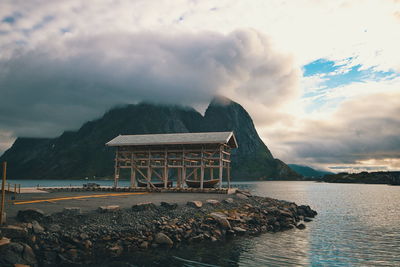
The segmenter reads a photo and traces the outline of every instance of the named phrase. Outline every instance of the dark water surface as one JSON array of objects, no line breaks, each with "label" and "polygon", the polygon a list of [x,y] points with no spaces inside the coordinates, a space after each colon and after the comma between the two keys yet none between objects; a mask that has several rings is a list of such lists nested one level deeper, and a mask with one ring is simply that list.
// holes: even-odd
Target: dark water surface
[{"label": "dark water surface", "polygon": [[307,227],[304,231],[295,229],[278,233],[268,233],[255,237],[239,237],[223,243],[202,243],[171,250],[157,250],[144,253],[130,255],[118,262],[107,263],[103,266],[128,266],[121,262],[128,262],[133,265],[140,266],[400,266],[400,186],[351,184],[334,184],[310,182],[299,182],[270,181],[264,182],[235,183],[239,187],[249,189],[255,194],[309,205],[319,213],[313,222],[307,223]]}]

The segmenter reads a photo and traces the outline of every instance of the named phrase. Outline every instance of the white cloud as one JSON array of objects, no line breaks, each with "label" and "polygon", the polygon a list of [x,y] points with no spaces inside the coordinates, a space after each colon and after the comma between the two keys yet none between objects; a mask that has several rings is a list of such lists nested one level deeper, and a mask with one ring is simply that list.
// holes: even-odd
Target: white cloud
[{"label": "white cloud", "polygon": [[[376,132],[366,126],[375,112],[382,113],[380,120],[373,120],[375,127],[386,124],[396,110],[398,103],[390,101],[389,96],[396,96],[399,89],[399,79],[376,80],[372,79],[328,89],[322,85],[329,75],[341,75],[357,64],[363,69],[400,71],[400,1],[357,0],[323,1],[309,0],[287,1],[280,0],[238,1],[223,0],[217,1],[151,1],[141,0],[97,1],[69,0],[60,1],[38,0],[32,1],[9,0],[1,2],[0,19],[10,16],[14,17],[13,24],[6,21],[0,23],[0,83],[2,111],[0,115],[1,131],[8,134],[0,137],[2,142],[16,135],[56,135],[62,130],[79,126],[81,122],[99,115],[114,103],[139,101],[154,95],[166,101],[177,100],[200,107],[215,92],[222,93],[244,105],[253,117],[259,131],[273,152],[284,160],[323,165],[321,148],[330,149],[330,161],[340,161],[346,153],[353,153],[347,146],[348,142],[368,147],[369,154],[374,152],[367,139],[357,139],[346,133],[351,125],[359,125],[365,131]],[[342,67],[335,73],[319,75],[298,80],[301,66],[320,58],[331,60]],[[366,135],[377,142],[375,148],[391,139],[385,132],[382,136]],[[369,159],[360,156],[346,160],[355,164],[367,164]],[[383,108],[375,105],[372,96],[381,99]],[[311,97],[301,99],[301,93],[316,93]],[[357,120],[354,114],[365,114]],[[399,134],[398,128],[388,127]],[[376,156],[376,160],[383,160],[383,156]],[[243,28],[255,30],[236,31]],[[314,112],[306,111],[310,106]]]}]

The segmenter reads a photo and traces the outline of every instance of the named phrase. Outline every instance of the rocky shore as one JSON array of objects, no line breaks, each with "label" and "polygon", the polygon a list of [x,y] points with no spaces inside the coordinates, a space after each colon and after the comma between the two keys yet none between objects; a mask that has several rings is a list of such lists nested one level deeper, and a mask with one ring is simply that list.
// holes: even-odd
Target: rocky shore
[{"label": "rocky shore", "polygon": [[294,203],[264,197],[252,196],[249,192],[241,191],[221,202],[217,200],[210,199],[206,201],[191,201],[184,205],[163,202],[160,206],[149,202],[134,205],[129,209],[122,209],[118,206],[104,206],[95,211],[83,214],[79,208],[65,208],[63,212],[46,215],[42,211],[34,209],[23,210],[18,213],[19,224],[0,226],[0,266],[78,266],[97,263],[106,258],[122,256],[140,250],[164,248],[170,249],[190,243],[196,242],[220,242],[234,236],[241,235],[255,235],[265,232],[275,232],[296,228],[301,230],[305,228],[305,222],[311,221],[317,213],[308,206],[303,205],[299,206]]}]

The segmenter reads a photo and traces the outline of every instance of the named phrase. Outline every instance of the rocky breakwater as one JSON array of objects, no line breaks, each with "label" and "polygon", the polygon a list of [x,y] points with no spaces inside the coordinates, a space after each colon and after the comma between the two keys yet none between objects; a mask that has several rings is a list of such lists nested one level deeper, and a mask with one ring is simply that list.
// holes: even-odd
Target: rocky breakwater
[{"label": "rocky breakwater", "polygon": [[247,192],[242,191],[222,202],[212,199],[203,202],[199,201],[192,201],[184,205],[163,202],[160,206],[149,202],[134,205],[129,209],[122,209],[117,206],[111,206],[99,207],[98,211],[82,214],[79,208],[66,208],[63,212],[47,215],[39,210],[32,209],[20,211],[17,218],[22,222],[15,225],[8,225],[0,227],[0,266],[17,266],[14,264],[24,264],[30,266],[77,266],[85,264],[100,262],[105,258],[122,256],[139,250],[156,249],[169,249],[194,242],[220,242],[238,235],[255,235],[265,232],[274,232],[292,229],[305,229],[305,222],[311,221],[317,213],[308,206],[299,206],[294,203],[263,197],[253,196]]}]

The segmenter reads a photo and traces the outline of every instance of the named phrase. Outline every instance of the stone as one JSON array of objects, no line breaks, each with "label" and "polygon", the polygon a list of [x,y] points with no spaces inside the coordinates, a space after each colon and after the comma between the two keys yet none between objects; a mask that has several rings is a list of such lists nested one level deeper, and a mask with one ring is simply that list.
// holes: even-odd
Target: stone
[{"label": "stone", "polygon": [[66,207],[63,209],[63,213],[65,213],[67,215],[72,216],[81,214],[82,212],[80,207]]},{"label": "stone", "polygon": [[0,239],[0,247],[4,245],[6,245],[10,243],[10,239],[4,237]]},{"label": "stone", "polygon": [[306,227],[303,223],[299,223],[301,224],[296,225],[297,228],[301,230],[305,229]]},{"label": "stone", "polygon": [[224,202],[230,204],[234,203],[234,199],[232,198],[227,198],[222,201]]},{"label": "stone", "polygon": [[98,209],[99,212],[104,213],[114,212],[120,210],[120,206],[116,205],[109,205],[107,206],[100,206]]},{"label": "stone", "polygon": [[248,197],[252,197],[252,193],[251,195],[250,191],[246,190],[237,190],[236,192],[244,195]]},{"label": "stone", "polygon": [[32,209],[27,209],[18,211],[17,218],[19,220],[23,222],[30,222],[34,220],[39,221],[43,218],[45,214],[44,213],[43,211],[39,209],[31,208]]},{"label": "stone", "polygon": [[149,242],[145,241],[143,241],[140,245],[139,247],[142,249],[147,249],[149,246]]},{"label": "stone", "polygon": [[207,201],[206,199],[206,204],[207,204],[215,206],[220,204],[221,203],[217,200],[213,199],[208,199]]},{"label": "stone", "polygon": [[111,256],[113,257],[117,257],[121,255],[123,251],[123,247],[117,244],[113,246],[108,249]]},{"label": "stone", "polygon": [[162,245],[169,246],[167,247],[171,247],[173,246],[173,242],[166,234],[159,232],[161,233],[158,233],[155,237],[155,243]]},{"label": "stone", "polygon": [[234,233],[243,234],[247,232],[248,231],[240,227],[233,227],[232,230],[236,232]]},{"label": "stone", "polygon": [[25,261],[30,264],[36,264],[37,262],[36,257],[32,249],[29,245],[25,244],[23,244],[24,248],[23,251],[22,256]]},{"label": "stone", "polygon": [[28,233],[26,229],[18,226],[12,225],[7,225],[9,226],[4,226],[0,228],[1,231],[4,236],[11,239],[24,239],[27,237]]},{"label": "stone", "polygon": [[32,229],[35,234],[39,234],[44,232],[44,228],[36,221],[32,221]]},{"label": "stone", "polygon": [[231,226],[228,220],[227,221],[227,217],[224,213],[218,212],[213,212],[210,214],[210,218],[211,217],[216,221],[225,229],[231,229]]},{"label": "stone", "polygon": [[304,222],[309,222],[314,221],[312,219],[308,217],[304,217]]},{"label": "stone", "polygon": [[203,240],[205,236],[203,235],[205,234],[200,234],[198,235],[197,235],[191,238],[190,241],[199,241]]},{"label": "stone", "polygon": [[47,228],[48,231],[53,232],[57,232],[61,231],[61,226],[57,224],[50,224]]},{"label": "stone", "polygon": [[151,210],[156,208],[156,205],[154,203],[150,202],[142,202],[144,203],[139,203],[132,206],[132,210],[135,211],[140,211]]},{"label": "stone", "polygon": [[317,214],[317,212],[311,209],[310,206],[306,205],[301,205],[297,207],[298,211],[298,214],[304,216],[304,217],[308,217],[312,218],[316,216]]},{"label": "stone", "polygon": [[191,201],[187,202],[187,205],[191,207],[197,208],[201,208],[203,204],[201,201]]},{"label": "stone", "polygon": [[172,210],[176,209],[178,206],[178,205],[179,204],[175,203],[161,202],[161,206],[167,209]]},{"label": "stone", "polygon": [[92,243],[90,240],[85,240],[83,243],[84,247],[87,249],[91,248],[93,244]]},{"label": "stone", "polygon": [[85,233],[81,233],[79,236],[82,240],[89,239],[89,235]]},{"label": "stone", "polygon": [[279,215],[283,217],[285,217],[292,218],[293,216],[294,215],[290,212],[285,210],[279,210]]},{"label": "stone", "polygon": [[245,200],[249,198],[245,195],[241,193],[236,193],[236,197],[239,199]]},{"label": "stone", "polygon": [[22,264],[30,266],[36,266],[37,263],[36,258],[31,247],[26,244],[22,243],[16,243],[12,242],[8,244],[0,247],[0,266],[14,266],[17,264]]}]

